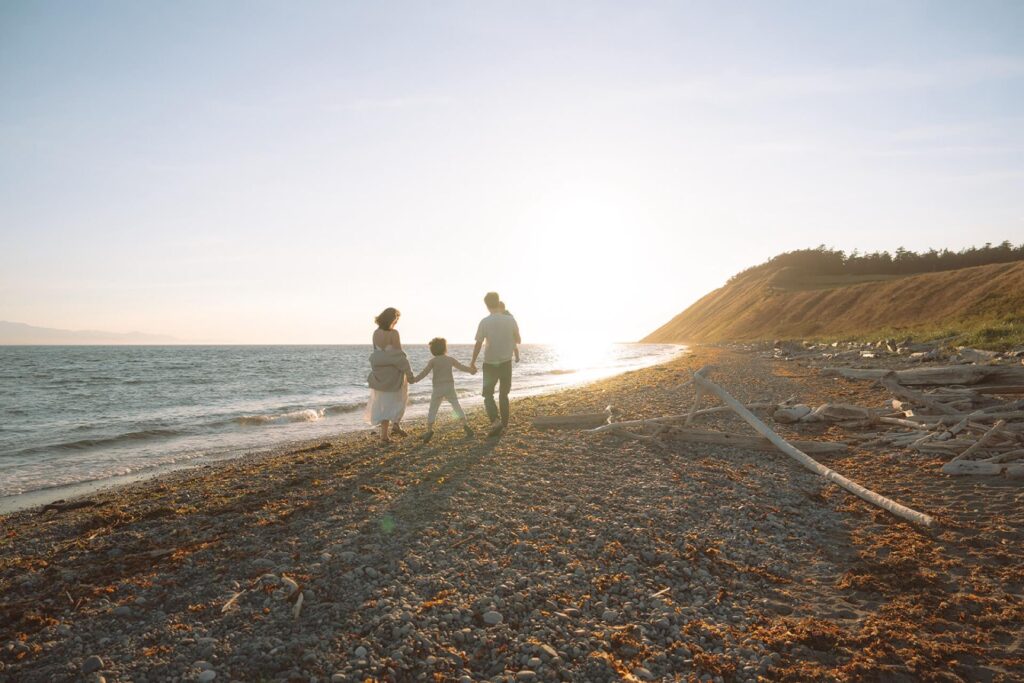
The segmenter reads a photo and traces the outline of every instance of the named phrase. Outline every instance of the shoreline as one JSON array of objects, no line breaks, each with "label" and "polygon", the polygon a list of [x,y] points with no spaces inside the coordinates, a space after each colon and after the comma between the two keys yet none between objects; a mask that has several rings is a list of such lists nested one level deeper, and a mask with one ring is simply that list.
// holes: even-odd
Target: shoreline
[{"label": "shoreline", "polygon": [[[802,366],[721,348],[698,347],[672,361],[559,392],[514,400],[511,430],[498,440],[464,439],[455,424],[443,424],[429,444],[420,443],[418,430],[388,449],[355,434],[184,470],[94,495],[95,507],[42,514],[27,510],[3,516],[0,555],[0,680],[36,682],[63,679],[147,682],[208,680],[329,681],[386,680],[553,681],[673,680],[677,677],[743,681],[884,679],[1015,680],[1024,674],[1019,625],[1024,618],[1024,520],[1018,483],[942,476],[932,462],[859,450],[819,456],[823,462],[874,490],[936,516],[938,524],[926,533],[868,505],[775,452],[675,441],[663,449],[613,435],[536,429],[530,424],[537,415],[597,412],[612,403],[624,420],[687,412],[694,391],[679,386],[692,370],[713,363],[717,380],[743,402],[799,394],[805,401],[844,400],[863,405],[883,404],[887,394],[868,383],[834,380]],[[700,417],[702,428],[739,432],[737,420],[721,412]],[[798,438],[838,441],[842,435],[824,427]],[[476,428],[486,420],[478,409],[468,415]]]},{"label": "shoreline", "polygon": [[[243,460],[274,457],[324,441],[327,437],[285,441],[272,446],[235,453],[201,456],[182,462],[156,466],[123,475],[51,487],[0,498],[0,517],[29,510],[61,500],[73,501],[94,493],[113,494],[125,488],[196,469],[206,469],[219,466],[225,463]],[[370,429],[343,429],[330,438],[334,440],[367,438],[362,433]]]},{"label": "shoreline", "polygon": [[[325,435],[300,438],[286,438],[271,445],[252,448],[240,447],[236,450],[201,455],[181,461],[147,467],[128,473],[67,484],[62,484],[0,497],[0,516],[64,500],[72,500],[103,491],[115,491],[119,488],[183,470],[206,467],[235,459],[266,456],[270,457],[290,449],[299,449],[318,442],[346,437],[357,438],[361,433],[374,431],[360,417],[355,422],[350,419],[337,420],[337,430]],[[542,396],[576,388],[623,374],[669,363],[688,353],[688,345],[676,344],[676,354],[650,364],[628,369],[608,375],[586,376],[589,371],[582,371],[580,375],[587,378],[568,385],[529,387],[516,394],[513,388],[513,401],[534,396]],[[405,420],[413,424],[421,423],[425,418],[429,402],[424,400],[409,403]],[[468,413],[479,410],[483,404],[479,393],[460,399]],[[444,424],[450,417],[442,408],[438,424]]]}]

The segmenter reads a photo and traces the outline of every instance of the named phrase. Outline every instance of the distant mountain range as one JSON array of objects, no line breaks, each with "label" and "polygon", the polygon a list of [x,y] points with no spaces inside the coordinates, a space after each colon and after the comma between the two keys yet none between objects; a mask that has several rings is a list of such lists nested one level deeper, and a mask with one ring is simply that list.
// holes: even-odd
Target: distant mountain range
[{"label": "distant mountain range", "polygon": [[134,332],[122,333],[88,330],[69,330],[39,327],[17,322],[0,321],[0,345],[126,345],[139,344],[143,345],[172,344],[179,344],[183,342],[173,336],[148,334]]}]

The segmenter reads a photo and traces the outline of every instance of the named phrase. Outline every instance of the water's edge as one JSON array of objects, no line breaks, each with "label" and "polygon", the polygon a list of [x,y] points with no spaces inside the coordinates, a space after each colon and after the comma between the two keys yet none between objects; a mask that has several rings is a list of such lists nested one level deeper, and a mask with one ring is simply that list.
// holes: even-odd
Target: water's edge
[{"label": "water's edge", "polygon": [[[315,437],[279,442],[269,446],[224,454],[201,456],[181,462],[158,465],[126,474],[40,489],[13,495],[0,497],[0,515],[5,515],[49,504],[57,501],[76,499],[98,492],[124,488],[134,484],[182,471],[212,466],[217,463],[237,460],[249,457],[257,458],[284,454],[323,442],[328,437]],[[539,391],[526,392],[513,396],[513,406],[516,400],[532,396],[553,394],[574,389],[625,374],[664,365],[675,360],[689,352],[688,346],[680,345],[677,353],[650,365],[630,369],[571,386],[561,386]],[[334,436],[330,437],[331,441],[365,439],[377,431],[366,426],[355,426],[340,424],[340,431]],[[415,424],[425,421],[425,407],[411,416],[407,414],[406,420]],[[482,402],[478,401],[462,401],[467,410],[478,410]]]}]

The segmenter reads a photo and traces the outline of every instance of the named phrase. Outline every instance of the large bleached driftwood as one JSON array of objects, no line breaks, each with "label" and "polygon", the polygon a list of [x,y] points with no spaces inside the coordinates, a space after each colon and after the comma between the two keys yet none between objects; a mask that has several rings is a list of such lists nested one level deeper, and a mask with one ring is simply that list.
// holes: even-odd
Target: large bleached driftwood
[{"label": "large bleached driftwood", "polygon": [[[903,370],[895,373],[897,381],[902,385],[969,385],[976,384],[989,377],[994,375],[996,369],[991,367],[962,365],[964,366],[949,366]],[[873,380],[880,380],[891,371],[886,369],[824,368],[820,373],[825,376],[840,376],[850,379]]]},{"label": "large bleached driftwood", "polygon": [[1002,365],[998,366],[987,366],[985,369],[989,371],[986,377],[986,381],[993,384],[1010,385],[1019,385],[1024,384],[1024,364],[1011,366]]},{"label": "large bleached driftwood", "polygon": [[655,436],[639,434],[620,427],[616,424],[612,424],[613,429],[613,433],[623,437],[643,442],[649,443],[663,450],[667,450],[667,445]]},{"label": "large bleached driftwood", "polygon": [[608,423],[611,416],[611,408],[599,413],[586,413],[563,415],[539,416],[533,420],[533,427],[538,428],[547,428],[551,429],[566,428],[591,428]]},{"label": "large bleached driftwood", "polygon": [[[616,431],[624,427],[649,426],[656,426],[680,422],[686,422],[692,418],[722,412],[733,410],[727,406],[716,406],[685,414],[665,416],[661,417],[613,422],[596,427],[587,431],[591,433],[598,433],[610,431]],[[775,408],[775,403],[751,403],[746,406],[751,410],[756,409]]]},{"label": "large bleached driftwood", "polygon": [[692,405],[691,410],[685,422],[685,426],[689,426],[693,420],[699,407],[703,393],[702,387],[698,386],[695,393],[695,398]]},{"label": "large bleached driftwood", "polygon": [[907,419],[888,417],[878,417],[875,422],[907,427],[912,429],[931,428],[937,427],[944,423],[940,421],[932,423],[921,421],[914,421]]},{"label": "large bleached driftwood", "polygon": [[1000,474],[1004,468],[1001,465],[985,461],[959,460],[955,460],[945,464],[942,468],[942,472],[949,475],[964,476],[992,476]]},{"label": "large bleached driftwood", "polygon": [[966,461],[975,453],[981,450],[990,441],[997,435],[1006,424],[1004,420],[1000,420],[973,444],[950,462],[943,466],[942,471],[948,474],[954,473],[953,470],[958,466],[954,464],[960,461]]},{"label": "large bleached driftwood", "polygon": [[997,420],[1024,420],[1024,411],[985,412],[981,409],[970,413],[955,413],[941,416],[931,415],[909,415],[905,419],[922,425],[931,423],[952,425],[966,418],[972,422],[989,422]]},{"label": "large bleached driftwood", "polygon": [[850,480],[816,461],[777,434],[722,388],[704,376],[707,371],[706,367],[694,374],[694,380],[697,385],[719,397],[725,404],[729,406],[759,433],[770,441],[780,450],[794,459],[807,469],[834,483],[858,497],[903,519],[925,526],[931,526],[934,520],[931,516],[911,509],[872,491]]},{"label": "large bleached driftwood", "polygon": [[1020,459],[1024,459],[1024,449],[1016,449],[1011,451],[1005,452],[986,459],[986,462],[995,463],[1004,463]]},{"label": "large bleached driftwood", "polygon": [[[898,381],[903,385],[977,385],[984,382],[984,386],[1009,385],[1024,385],[1024,366],[990,365],[955,365],[923,368],[917,368],[896,371]],[[848,377],[852,379],[879,379],[890,371],[881,369],[826,368],[821,373]]]}]

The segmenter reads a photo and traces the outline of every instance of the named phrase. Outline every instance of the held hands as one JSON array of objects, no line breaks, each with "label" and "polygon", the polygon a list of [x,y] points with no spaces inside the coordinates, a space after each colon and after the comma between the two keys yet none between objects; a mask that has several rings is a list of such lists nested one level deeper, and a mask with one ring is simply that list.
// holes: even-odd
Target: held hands
[{"label": "held hands", "polygon": [[470,363],[469,367],[470,369],[470,373],[474,375],[477,374],[477,367],[475,361]]}]

